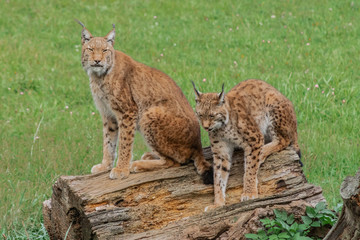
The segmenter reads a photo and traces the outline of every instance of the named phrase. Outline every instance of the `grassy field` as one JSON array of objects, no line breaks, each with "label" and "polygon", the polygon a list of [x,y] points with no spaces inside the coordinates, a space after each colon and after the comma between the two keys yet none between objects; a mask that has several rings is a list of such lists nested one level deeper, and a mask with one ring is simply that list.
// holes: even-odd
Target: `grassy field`
[{"label": "grassy field", "polygon": [[[9,239],[48,239],[42,224],[41,203],[52,195],[51,186],[60,175],[89,174],[91,166],[101,161],[102,124],[90,93],[88,78],[80,64],[80,27],[73,19],[79,18],[95,36],[105,36],[111,29],[111,24],[115,22],[117,31],[115,48],[146,64],[159,69],[171,76],[183,90],[192,105],[194,101],[190,80],[194,81],[202,92],[219,91],[224,81],[226,91],[237,83],[248,78],[256,78],[265,80],[276,87],[294,103],[297,112],[299,139],[303,155],[304,171],[309,181],[322,187],[329,206],[334,207],[340,200],[339,187],[346,175],[353,175],[360,166],[360,83],[360,13],[358,1],[234,1],[151,1],[78,1],[64,0],[44,1],[0,0],[0,74],[1,78],[0,127],[1,136],[0,151],[0,232]],[[147,149],[138,134],[133,154],[137,158]],[[208,140],[203,132],[203,144],[207,146]]]}]

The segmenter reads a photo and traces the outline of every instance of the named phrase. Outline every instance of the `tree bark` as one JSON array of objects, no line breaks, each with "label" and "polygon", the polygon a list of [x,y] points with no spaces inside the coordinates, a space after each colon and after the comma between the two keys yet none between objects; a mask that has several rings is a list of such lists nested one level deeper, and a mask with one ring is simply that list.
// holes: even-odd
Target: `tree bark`
[{"label": "tree bark", "polygon": [[[282,208],[299,216],[304,215],[305,207],[309,205],[314,206],[319,202],[324,200],[321,188],[308,184],[300,166],[298,155],[292,150],[288,149],[272,155],[262,164],[259,173],[259,198],[254,200],[240,202],[243,186],[243,151],[235,151],[227,189],[226,206],[217,208],[208,212],[204,212],[205,207],[212,204],[214,200],[212,185],[203,185],[200,176],[196,173],[193,164],[156,171],[132,174],[126,180],[112,180],[108,178],[109,172],[82,176],[61,176],[54,185],[52,198],[43,203],[44,223],[51,239],[82,239],[234,239],[244,239],[244,233],[255,232],[259,226],[258,218],[271,214],[273,208]],[[207,160],[212,161],[212,154],[210,148],[205,148],[204,153]]]},{"label": "tree bark", "polygon": [[341,196],[343,200],[343,208],[338,221],[328,233],[324,239],[325,240],[339,240],[337,239],[346,240],[356,240],[360,239],[360,167],[355,176],[350,176],[346,177],[341,186],[340,191]]}]

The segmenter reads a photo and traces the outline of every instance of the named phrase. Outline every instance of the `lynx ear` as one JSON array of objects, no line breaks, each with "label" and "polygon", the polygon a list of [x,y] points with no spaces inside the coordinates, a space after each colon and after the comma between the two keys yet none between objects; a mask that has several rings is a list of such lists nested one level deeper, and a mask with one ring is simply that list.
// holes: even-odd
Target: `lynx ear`
[{"label": "lynx ear", "polygon": [[221,106],[224,102],[225,93],[224,92],[224,82],[222,85],[222,91],[218,94],[219,98],[219,102]]},{"label": "lynx ear", "polygon": [[82,44],[87,43],[89,41],[90,41],[91,38],[93,38],[92,34],[85,28],[83,28],[82,33]]},{"label": "lynx ear", "polygon": [[93,38],[92,34],[86,29],[84,24],[80,21],[76,19],[74,20],[76,21],[83,27],[81,35],[82,39],[82,44],[83,44],[87,42],[92,38]]},{"label": "lynx ear", "polygon": [[197,90],[195,86],[195,83],[192,81],[191,80],[192,83],[195,95],[195,100],[197,104],[199,102],[199,98],[200,98],[202,93]]},{"label": "lynx ear", "polygon": [[114,45],[115,35],[115,24],[113,24],[113,28],[105,37],[108,43],[109,42],[112,46]]}]

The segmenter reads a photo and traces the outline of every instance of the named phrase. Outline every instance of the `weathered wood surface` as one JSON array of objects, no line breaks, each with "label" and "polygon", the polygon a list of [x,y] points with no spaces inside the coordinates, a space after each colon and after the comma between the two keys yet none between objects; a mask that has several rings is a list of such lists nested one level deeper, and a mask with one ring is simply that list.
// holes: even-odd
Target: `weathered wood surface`
[{"label": "weathered wood surface", "polygon": [[[82,176],[61,176],[54,185],[52,198],[43,203],[44,223],[52,239],[63,239],[67,232],[67,239],[218,239],[243,239],[244,225],[251,229],[249,222],[264,210],[269,210],[273,208],[284,208],[293,212],[297,208],[305,209],[305,205],[315,205],[320,201],[324,201],[321,188],[308,184],[300,166],[297,154],[291,150],[285,150],[279,153],[271,155],[261,166],[259,174],[259,199],[243,202],[239,202],[243,186],[243,151],[234,152],[233,162],[227,190],[227,205],[208,212],[204,212],[205,207],[212,204],[214,198],[213,193],[213,186],[203,184],[199,175],[196,174],[193,164],[158,171],[132,174],[126,180],[112,180],[108,178],[109,172]],[[212,155],[210,149],[206,147],[205,152],[206,159],[212,160]]]},{"label": "weathered wood surface", "polygon": [[360,167],[355,176],[346,177],[341,186],[340,193],[343,200],[343,208],[338,221],[328,233],[324,239],[325,240],[341,239],[342,240],[360,240]]}]

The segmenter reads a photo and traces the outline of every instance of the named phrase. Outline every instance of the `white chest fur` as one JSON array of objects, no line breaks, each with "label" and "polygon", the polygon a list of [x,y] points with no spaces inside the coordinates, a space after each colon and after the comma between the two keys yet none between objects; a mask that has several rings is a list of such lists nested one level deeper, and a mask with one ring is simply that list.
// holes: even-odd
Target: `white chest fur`
[{"label": "white chest fur", "polygon": [[239,135],[236,128],[235,129],[229,120],[225,127],[222,128],[214,132],[210,132],[209,135],[211,140],[214,141],[219,141],[228,142],[226,143],[230,146],[241,146],[243,142],[243,139]]},{"label": "white chest fur", "polygon": [[108,93],[105,88],[103,83],[103,79],[95,76],[91,76],[93,77],[90,77],[90,86],[93,98],[93,99],[98,110],[102,116],[112,116],[114,115],[112,110],[110,106],[109,97]]}]

